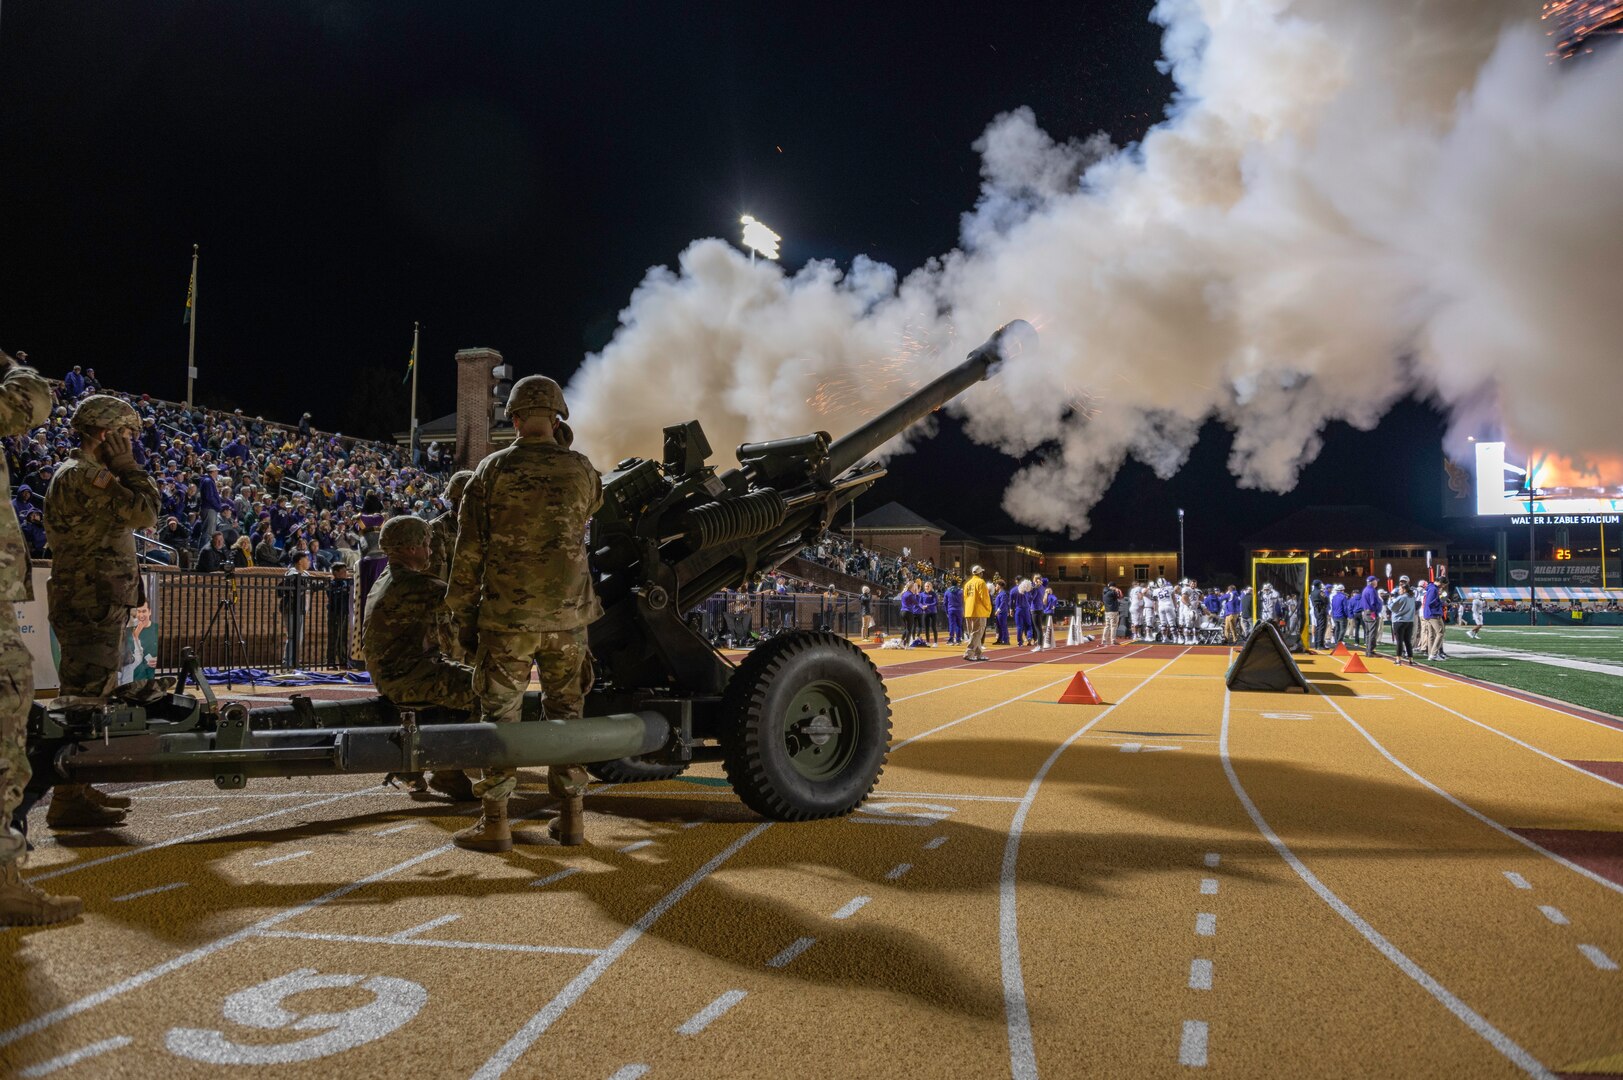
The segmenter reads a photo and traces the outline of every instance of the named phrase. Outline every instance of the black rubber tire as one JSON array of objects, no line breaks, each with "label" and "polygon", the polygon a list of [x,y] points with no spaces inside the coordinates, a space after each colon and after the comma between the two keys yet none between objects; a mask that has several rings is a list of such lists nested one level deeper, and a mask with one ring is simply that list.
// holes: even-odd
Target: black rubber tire
[{"label": "black rubber tire", "polygon": [[620,784],[659,781],[673,779],[688,770],[688,764],[670,764],[658,763],[640,758],[623,758],[610,761],[589,764],[585,767],[591,775],[601,781]]},{"label": "black rubber tire", "polygon": [[[860,807],[876,785],[888,757],[891,725],[888,696],[878,669],[861,649],[845,638],[831,633],[794,633],[774,637],[751,651],[731,677],[722,702],[724,769],[733,789],[745,804],[765,818],[781,821],[801,821],[842,816]],[[801,688],[815,681],[835,683],[852,699],[859,720],[849,760],[832,778],[817,781],[804,775],[793,765],[783,737],[782,714]]]}]

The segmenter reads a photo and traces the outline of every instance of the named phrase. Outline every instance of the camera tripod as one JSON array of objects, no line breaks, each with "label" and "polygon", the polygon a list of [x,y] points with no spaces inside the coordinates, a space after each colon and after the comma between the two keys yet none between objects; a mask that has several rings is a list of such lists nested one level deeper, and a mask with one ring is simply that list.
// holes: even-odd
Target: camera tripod
[{"label": "camera tripod", "polygon": [[[237,616],[234,596],[228,594],[217,601],[216,608],[196,646],[198,653],[204,653],[224,615],[222,632],[228,635],[223,642],[226,656],[227,688],[234,689],[234,679],[231,673],[235,670],[234,662],[239,661],[241,668],[248,673],[248,683],[251,688],[257,689],[257,683],[249,666],[245,638]],[[202,669],[200,663],[197,669],[200,674]]]}]

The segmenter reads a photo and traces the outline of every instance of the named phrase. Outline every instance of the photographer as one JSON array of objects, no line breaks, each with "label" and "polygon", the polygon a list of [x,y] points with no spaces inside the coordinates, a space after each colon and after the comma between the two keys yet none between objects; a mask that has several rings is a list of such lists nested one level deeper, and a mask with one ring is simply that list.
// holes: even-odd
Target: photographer
[{"label": "photographer", "polygon": [[225,543],[224,533],[214,532],[211,536],[208,547],[204,548],[197,558],[195,569],[201,573],[216,573],[227,569],[231,562],[231,555]]}]

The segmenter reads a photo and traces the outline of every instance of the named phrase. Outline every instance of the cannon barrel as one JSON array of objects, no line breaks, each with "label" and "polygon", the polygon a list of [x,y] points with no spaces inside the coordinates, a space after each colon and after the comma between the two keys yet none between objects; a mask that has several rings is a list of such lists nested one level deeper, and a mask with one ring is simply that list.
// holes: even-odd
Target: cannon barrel
[{"label": "cannon barrel", "polygon": [[1005,344],[1013,334],[1018,339],[1035,338],[1035,330],[1023,320],[1014,320],[1001,328],[956,367],[937,378],[907,398],[831,444],[828,455],[831,476],[838,476],[871,454],[888,441],[994,372],[1005,356]]}]

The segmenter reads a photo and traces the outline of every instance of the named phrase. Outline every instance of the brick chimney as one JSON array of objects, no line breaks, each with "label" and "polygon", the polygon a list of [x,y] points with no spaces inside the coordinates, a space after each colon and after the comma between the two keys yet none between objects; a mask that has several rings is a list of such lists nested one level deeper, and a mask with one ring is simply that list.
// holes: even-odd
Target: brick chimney
[{"label": "brick chimney", "polygon": [[457,375],[455,464],[457,469],[470,469],[491,452],[492,391],[492,368],[503,363],[502,353],[487,347],[461,349],[455,355]]}]

